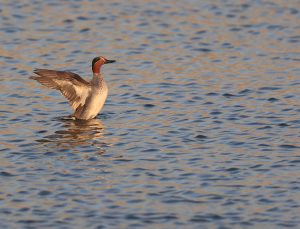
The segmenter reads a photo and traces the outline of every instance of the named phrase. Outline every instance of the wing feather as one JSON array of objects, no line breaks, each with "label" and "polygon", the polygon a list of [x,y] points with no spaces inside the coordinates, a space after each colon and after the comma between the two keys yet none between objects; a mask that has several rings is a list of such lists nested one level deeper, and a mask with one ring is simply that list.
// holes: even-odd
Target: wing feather
[{"label": "wing feather", "polygon": [[47,87],[53,89],[59,90],[62,94],[64,96],[69,100],[71,107],[75,110],[80,106],[84,105],[87,98],[91,89],[90,83],[86,81],[77,74],[71,72],[42,69],[35,69],[34,72],[37,76],[29,77],[35,80]]}]

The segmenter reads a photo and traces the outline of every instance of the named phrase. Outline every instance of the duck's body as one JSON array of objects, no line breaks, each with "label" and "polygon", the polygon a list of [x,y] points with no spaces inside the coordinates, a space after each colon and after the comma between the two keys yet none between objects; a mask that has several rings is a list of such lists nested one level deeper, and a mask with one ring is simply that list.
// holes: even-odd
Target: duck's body
[{"label": "duck's body", "polygon": [[[96,76],[96,78],[91,81],[91,87],[88,94],[84,104],[83,106],[79,106],[75,111],[73,115],[74,117],[78,119],[82,119],[86,120],[94,118],[101,111],[104,104],[106,100],[108,93],[108,88],[102,76]],[[100,82],[94,82],[92,81],[97,81],[100,80]],[[101,79],[97,79],[98,77]]]},{"label": "duck's body", "polygon": [[103,64],[116,62],[112,60],[108,60],[103,57],[95,57],[92,64],[93,74],[93,79],[89,82],[86,81],[78,75],[74,73],[70,72],[50,70],[44,69],[37,69],[33,72],[39,76],[32,76],[31,78],[50,88],[59,90],[69,101],[70,104],[74,111],[73,116],[77,119],[87,120],[92,119],[100,112],[104,104],[108,94],[108,88],[105,82],[103,77],[100,73],[100,69]]}]

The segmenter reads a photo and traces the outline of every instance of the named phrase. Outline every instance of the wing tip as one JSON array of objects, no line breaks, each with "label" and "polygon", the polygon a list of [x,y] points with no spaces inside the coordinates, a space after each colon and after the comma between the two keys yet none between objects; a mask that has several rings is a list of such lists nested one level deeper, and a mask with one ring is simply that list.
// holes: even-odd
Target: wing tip
[{"label": "wing tip", "polygon": [[37,80],[38,77],[36,76],[30,76],[29,79]]},{"label": "wing tip", "polygon": [[43,70],[45,69],[43,69],[35,68],[33,71],[33,73],[38,74]]}]

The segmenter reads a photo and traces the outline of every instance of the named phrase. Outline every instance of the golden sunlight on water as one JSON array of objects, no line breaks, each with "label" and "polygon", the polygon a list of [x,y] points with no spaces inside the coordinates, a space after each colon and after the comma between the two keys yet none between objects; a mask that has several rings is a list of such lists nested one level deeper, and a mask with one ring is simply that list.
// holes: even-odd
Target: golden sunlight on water
[{"label": "golden sunlight on water", "polygon": [[[169,0],[136,1],[77,1],[59,2],[49,1],[37,2],[29,0],[24,2],[10,1],[0,3],[0,68],[0,118],[0,177],[0,228],[235,228],[296,228],[299,224],[299,152],[300,144],[299,41],[299,3],[295,1],[200,1],[196,0],[178,1]],[[95,119],[85,122],[66,118],[73,113],[65,98],[58,92],[44,87],[29,79],[35,68],[42,68],[71,71],[91,80],[91,60],[98,55],[117,60],[116,64],[103,66],[103,74],[109,87],[109,95],[102,113]]]}]

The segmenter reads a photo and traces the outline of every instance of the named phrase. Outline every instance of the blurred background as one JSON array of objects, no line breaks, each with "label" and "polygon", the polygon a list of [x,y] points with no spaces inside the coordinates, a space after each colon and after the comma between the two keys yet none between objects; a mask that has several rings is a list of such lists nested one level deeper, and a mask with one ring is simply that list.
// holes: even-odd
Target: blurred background
[{"label": "blurred background", "polygon": [[[242,228],[272,228],[295,227],[299,224],[300,197],[299,190],[300,108],[299,74],[300,48],[299,43],[300,1],[264,0],[219,0],[209,1],[189,0],[183,1],[167,0],[53,1],[13,1],[0,2],[0,178],[0,228]],[[61,119],[72,113],[67,101],[56,91],[50,90],[29,79],[34,68],[43,68],[72,71],[87,79],[91,79],[91,60],[98,55],[117,60],[116,64],[104,66],[102,71],[110,91],[104,110],[97,118],[88,122],[83,122]]]}]

